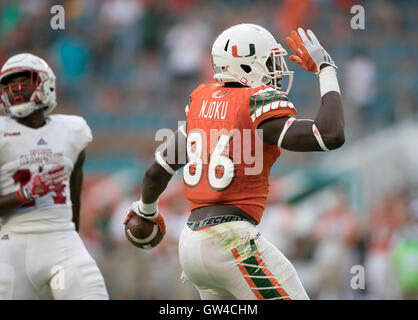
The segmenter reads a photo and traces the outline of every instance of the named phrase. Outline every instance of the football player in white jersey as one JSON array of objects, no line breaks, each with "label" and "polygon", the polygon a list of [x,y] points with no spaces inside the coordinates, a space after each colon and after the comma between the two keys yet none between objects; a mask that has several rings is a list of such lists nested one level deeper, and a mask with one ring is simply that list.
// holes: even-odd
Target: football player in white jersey
[{"label": "football player in white jersey", "polygon": [[78,233],[82,171],[86,146],[93,140],[90,128],[82,117],[65,115],[46,115],[56,107],[55,75],[44,60],[31,54],[16,54],[7,60],[0,72],[1,103],[7,115],[0,117],[0,284],[0,299],[108,299],[108,294],[103,277],[96,263],[86,249]]}]

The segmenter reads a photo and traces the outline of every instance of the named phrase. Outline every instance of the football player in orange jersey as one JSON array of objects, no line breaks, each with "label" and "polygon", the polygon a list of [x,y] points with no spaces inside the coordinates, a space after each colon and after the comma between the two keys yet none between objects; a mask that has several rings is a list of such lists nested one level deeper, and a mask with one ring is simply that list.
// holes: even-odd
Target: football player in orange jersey
[{"label": "football player in orange jersey", "polygon": [[[164,231],[164,220],[158,209],[158,198],[165,189],[173,174],[182,167],[186,196],[191,203],[191,213],[187,224],[183,229],[179,245],[179,256],[184,278],[191,280],[198,290],[202,299],[309,299],[293,266],[285,256],[258,232],[256,226],[261,220],[268,192],[268,179],[271,167],[280,154],[282,148],[294,151],[328,151],[340,147],[344,142],[344,118],[339,87],[336,75],[336,65],[311,31],[299,28],[297,32],[293,31],[286,41],[294,53],[290,59],[306,70],[318,74],[321,99],[319,110],[314,120],[296,119],[296,109],[287,97],[292,83],[293,72],[288,70],[284,57],[288,53],[265,28],[251,24],[238,24],[226,30],[217,37],[212,48],[213,66],[217,83],[200,85],[190,94],[190,101],[186,108],[186,124],[177,131],[166,145],[166,150],[156,152],[156,160],[145,173],[140,200],[133,203],[125,219],[125,223],[135,214],[157,222]],[[180,159],[183,155],[179,145],[185,145],[188,161],[184,164]],[[176,153],[173,161],[169,161],[168,153],[174,145]],[[282,88],[280,82],[284,76],[289,77],[286,88]],[[259,170],[251,171],[260,161],[262,165]],[[254,162],[245,161],[246,156]]]}]

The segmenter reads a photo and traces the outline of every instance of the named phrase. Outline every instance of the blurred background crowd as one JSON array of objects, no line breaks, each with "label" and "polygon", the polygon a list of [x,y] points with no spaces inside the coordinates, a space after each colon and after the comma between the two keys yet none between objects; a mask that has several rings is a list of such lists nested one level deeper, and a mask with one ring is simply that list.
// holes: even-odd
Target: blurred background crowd
[{"label": "blurred background crowd", "polygon": [[[189,213],[182,189],[181,173],[176,175],[161,200],[161,209],[166,218],[168,233],[160,245],[151,251],[140,251],[126,241],[122,223],[124,211],[138,196],[143,172],[152,160],[155,147],[162,142],[155,141],[155,132],[161,128],[177,129],[177,122],[185,119],[184,110],[189,94],[199,83],[212,81],[210,48],[217,35],[229,26],[244,22],[260,24],[270,30],[286,49],[284,37],[299,26],[311,28],[337,64],[346,115],[346,145],[330,154],[285,152],[273,167],[267,208],[259,228],[263,235],[276,245],[294,264],[311,299],[418,299],[418,89],[418,47],[417,28],[418,4],[415,0],[383,1],[323,0],[216,0],[212,1],[196,0],[0,0],[0,64],[14,53],[27,51],[43,57],[57,74],[58,104],[55,113],[77,114],[85,117],[93,132],[94,140],[88,149],[82,205],[81,234],[89,250],[103,272],[112,299],[194,299],[199,297],[191,284],[180,280],[181,270],[177,255],[178,238]],[[315,75],[306,72],[288,60],[288,67],[295,72],[293,87],[289,96],[302,118],[313,117],[319,108],[319,86]],[[62,4],[65,9],[65,30],[51,30],[51,5]],[[365,30],[352,30],[350,8],[357,3],[365,7]],[[359,269],[352,266],[360,266],[365,273],[365,286],[354,290],[353,280]]]}]

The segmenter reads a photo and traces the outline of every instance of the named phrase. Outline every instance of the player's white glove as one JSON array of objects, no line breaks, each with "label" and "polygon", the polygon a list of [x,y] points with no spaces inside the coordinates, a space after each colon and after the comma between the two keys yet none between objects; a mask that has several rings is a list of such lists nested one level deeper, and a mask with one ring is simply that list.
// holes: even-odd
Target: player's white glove
[{"label": "player's white glove", "polygon": [[286,41],[288,45],[295,54],[289,57],[290,60],[298,64],[306,70],[318,74],[323,64],[330,65],[337,69],[337,67],[332,59],[325,49],[322,46],[312,31],[308,29],[306,33],[302,28],[298,28],[298,33],[291,31],[291,37],[286,37]]},{"label": "player's white glove", "polygon": [[63,166],[58,166],[58,165],[46,171],[39,171],[32,175],[30,181],[26,184],[18,189],[16,193],[18,200],[24,203],[30,202],[37,198],[46,194],[53,191],[56,191],[63,188],[65,186],[61,183],[68,178]]},{"label": "player's white glove", "polygon": [[166,227],[163,215],[159,211],[158,206],[156,201],[154,204],[144,204],[141,200],[131,203],[130,209],[127,212],[123,223],[126,224],[132,216],[137,215],[145,219],[150,220],[157,223],[162,233],[166,235]]}]

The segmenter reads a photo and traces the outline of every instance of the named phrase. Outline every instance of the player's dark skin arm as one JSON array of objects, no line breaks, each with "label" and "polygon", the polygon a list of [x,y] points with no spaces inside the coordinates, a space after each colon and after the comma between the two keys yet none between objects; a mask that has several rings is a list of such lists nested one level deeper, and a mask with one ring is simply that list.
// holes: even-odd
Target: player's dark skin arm
[{"label": "player's dark skin arm", "polygon": [[79,155],[72,172],[70,178],[70,191],[72,206],[73,216],[72,221],[74,222],[77,233],[80,227],[79,221],[80,219],[80,202],[82,186],[83,178],[83,172],[82,168],[86,157],[86,153],[85,150],[82,150]]},{"label": "player's dark skin arm", "polygon": [[142,183],[142,192],[141,197],[143,202],[149,204],[155,202],[161,194],[166,188],[168,184],[172,177],[172,175],[165,170],[161,165],[154,161],[146,171]]},{"label": "player's dark skin arm", "polygon": [[[314,121],[316,126],[319,131],[324,142],[328,149],[332,150],[340,147],[345,143],[344,128],[344,117],[340,94],[336,92],[329,92],[321,98],[321,105]],[[302,119],[295,120],[286,133],[281,145],[285,149],[292,151],[323,151],[319,145],[312,132],[312,128],[313,120],[307,120]],[[263,130],[263,141],[268,144],[277,144],[280,135],[285,124],[289,117],[283,117],[266,120],[257,127]]]},{"label": "player's dark skin arm", "polygon": [[[345,143],[344,128],[344,115],[341,96],[338,92],[332,91],[325,94],[321,99],[321,103],[320,108],[314,120],[304,120],[306,119],[295,120],[286,133],[282,142],[281,146],[285,149],[292,151],[323,151],[319,145],[312,132],[312,125],[314,121],[317,128],[320,133],[325,145],[331,150],[341,147]],[[265,120],[257,127],[263,130],[263,141],[268,144],[277,144],[280,135],[289,117],[283,117]]]},{"label": "player's dark skin arm", "polygon": [[[154,203],[166,188],[168,184],[172,177],[172,175],[165,170],[160,164],[154,161],[146,171],[143,178],[141,191],[142,189],[141,197],[143,202],[147,204]],[[173,146],[172,150],[175,150],[175,164],[169,164],[171,168],[176,171],[185,165],[180,163],[179,164],[178,145],[179,145],[178,140],[181,139],[185,139],[185,137],[177,130],[174,135],[174,139],[171,139],[168,141],[167,148],[169,151]],[[185,146],[185,143],[181,144]]]},{"label": "player's dark skin arm", "polygon": [[22,202],[18,200],[15,193],[11,193],[11,194],[0,196],[0,217],[5,215],[10,214],[11,210],[13,210],[23,206]]}]

